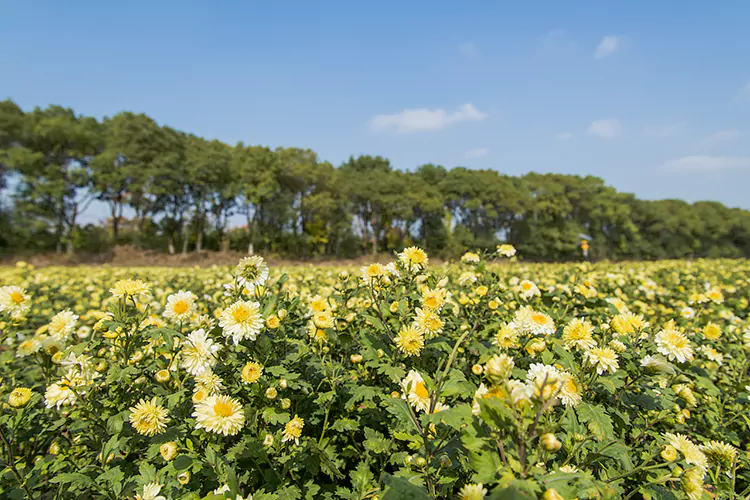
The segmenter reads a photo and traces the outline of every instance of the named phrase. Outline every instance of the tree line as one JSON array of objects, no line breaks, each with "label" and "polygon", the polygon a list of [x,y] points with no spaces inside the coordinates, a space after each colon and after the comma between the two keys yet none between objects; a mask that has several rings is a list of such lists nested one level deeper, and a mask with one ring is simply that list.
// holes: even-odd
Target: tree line
[{"label": "tree line", "polygon": [[[119,243],[173,253],[209,250],[228,250],[270,253],[292,258],[349,257],[390,251],[419,244],[432,255],[455,257],[467,248],[490,249],[500,242],[513,243],[527,260],[579,260],[581,234],[589,236],[591,258],[638,259],[750,256],[750,212],[712,201],[689,203],[675,199],[650,201],[617,191],[598,177],[532,173],[513,177],[494,171],[425,164],[412,171],[399,171],[381,156],[354,156],[337,168],[308,149],[226,144],[162,126],[146,115],[124,112],[102,120],[80,115],[69,108],[54,105],[24,113],[12,100],[0,101],[0,180],[6,194],[0,216],[0,248],[5,253],[101,251]],[[108,209],[105,225],[80,224],[81,214],[95,201]]]}]

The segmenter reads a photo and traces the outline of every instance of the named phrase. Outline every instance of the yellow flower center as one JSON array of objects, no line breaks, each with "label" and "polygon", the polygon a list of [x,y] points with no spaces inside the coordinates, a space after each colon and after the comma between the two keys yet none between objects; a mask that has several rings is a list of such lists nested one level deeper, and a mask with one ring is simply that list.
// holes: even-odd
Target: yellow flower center
[{"label": "yellow flower center", "polygon": [[244,306],[242,306],[235,309],[232,314],[234,320],[239,323],[244,322],[249,318],[250,312],[248,308]]},{"label": "yellow flower center", "polygon": [[213,409],[214,409],[215,414],[221,417],[227,417],[233,414],[232,406],[226,403],[220,401],[215,404]]},{"label": "yellow flower center", "polygon": [[174,306],[174,312],[177,314],[183,314],[187,312],[189,308],[188,304],[183,300],[177,302]]},{"label": "yellow flower center", "polygon": [[376,277],[380,275],[381,274],[381,270],[379,265],[377,264],[373,264],[368,267],[367,272],[368,276],[372,277]]},{"label": "yellow flower center", "polygon": [[532,315],[532,321],[537,324],[545,324],[547,320],[546,321],[546,317],[542,314],[540,313],[536,313]]},{"label": "yellow flower center", "polygon": [[415,388],[415,392],[418,397],[422,399],[430,397],[429,396],[429,394],[424,383],[425,382],[420,382],[418,383],[417,383]]},{"label": "yellow flower center", "polygon": [[428,308],[432,309],[436,309],[438,305],[438,302],[436,298],[431,296],[432,297],[427,297],[425,300],[425,304]]},{"label": "yellow flower center", "polygon": [[532,284],[527,282],[523,283],[522,284],[522,289],[526,291],[530,290],[532,288]]},{"label": "yellow flower center", "polygon": [[23,294],[17,291],[15,291],[10,294],[11,301],[15,303],[16,304],[21,304],[24,300]]}]

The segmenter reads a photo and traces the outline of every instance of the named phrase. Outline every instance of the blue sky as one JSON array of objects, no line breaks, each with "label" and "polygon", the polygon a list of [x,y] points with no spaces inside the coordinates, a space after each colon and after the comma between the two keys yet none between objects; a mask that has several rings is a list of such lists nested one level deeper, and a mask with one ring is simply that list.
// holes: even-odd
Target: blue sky
[{"label": "blue sky", "polygon": [[378,154],[388,157],[396,168],[411,169],[425,162],[490,169],[515,175],[533,171],[597,175],[618,189],[649,199],[719,200],[731,206],[750,208],[750,89],[750,3],[746,2],[462,2],[189,2],[0,1],[0,99],[11,98],[25,109],[54,103],[72,107],[79,113],[102,117],[126,110],[147,113],[162,124],[228,142],[312,148],[324,159],[338,165],[351,155]]}]

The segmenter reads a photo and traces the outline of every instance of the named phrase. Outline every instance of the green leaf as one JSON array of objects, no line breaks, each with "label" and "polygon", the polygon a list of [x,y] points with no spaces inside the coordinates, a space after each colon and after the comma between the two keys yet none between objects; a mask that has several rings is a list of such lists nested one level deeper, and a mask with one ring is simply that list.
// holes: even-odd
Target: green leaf
[{"label": "green leaf", "polygon": [[173,463],[173,467],[177,470],[184,470],[188,468],[192,465],[193,460],[189,456],[185,455],[180,455],[174,459]]},{"label": "green leaf", "polygon": [[386,473],[383,477],[383,482],[386,487],[382,499],[385,500],[429,500],[430,497],[426,489],[422,486],[418,486],[409,482],[406,478],[394,476]]},{"label": "green leaf", "polygon": [[581,403],[577,408],[577,413],[580,420],[584,423],[586,423],[589,430],[599,441],[610,440],[614,439],[614,431],[612,421],[602,406],[594,405],[587,403]]}]

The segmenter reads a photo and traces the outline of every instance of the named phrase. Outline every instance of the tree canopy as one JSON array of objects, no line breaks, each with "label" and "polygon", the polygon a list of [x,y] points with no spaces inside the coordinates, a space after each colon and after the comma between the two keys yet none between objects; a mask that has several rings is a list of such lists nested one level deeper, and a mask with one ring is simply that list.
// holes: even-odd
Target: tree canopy
[{"label": "tree canopy", "polygon": [[[388,159],[378,156],[352,157],[337,168],[308,149],[226,144],[162,126],[146,115],[126,112],[101,120],[77,114],[71,109],[56,105],[25,112],[10,100],[0,102],[0,186],[10,193],[0,221],[0,251],[6,254],[51,251],[98,251],[119,243],[166,251],[234,250],[273,253],[291,258],[348,257],[396,250],[416,244],[433,254],[452,258],[467,248],[492,248],[502,241],[514,244],[528,260],[579,260],[581,234],[589,235],[592,258],[637,259],[750,256],[750,212],[707,201],[692,204],[679,200],[646,201],[618,191],[598,177],[531,173],[517,177],[496,171],[425,164],[407,172],[394,169]],[[109,213],[105,225],[80,224],[81,213],[96,200]]]}]

